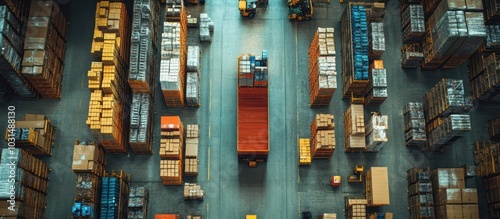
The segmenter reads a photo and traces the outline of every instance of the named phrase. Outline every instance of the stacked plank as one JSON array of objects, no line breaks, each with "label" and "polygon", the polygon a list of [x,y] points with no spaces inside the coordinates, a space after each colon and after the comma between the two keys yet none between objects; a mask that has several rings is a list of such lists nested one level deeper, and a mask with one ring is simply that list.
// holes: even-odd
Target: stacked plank
[{"label": "stacked plank", "polygon": [[442,150],[444,146],[449,145],[463,136],[471,130],[471,123],[469,115],[456,114],[452,114],[446,118],[437,120],[438,126],[430,132],[428,134],[428,146],[424,149],[430,151],[435,151]]},{"label": "stacked plank", "polygon": [[368,202],[366,199],[362,199],[352,198],[345,197],[345,211],[346,219],[366,219],[366,209]]},{"label": "stacked plank", "polygon": [[186,134],[186,138],[185,161],[185,166],[184,168],[186,177],[187,176],[197,176],[198,174],[198,162],[199,140],[199,126],[196,124],[189,124],[187,125]]},{"label": "stacked plank", "polygon": [[132,27],[130,45],[130,56],[128,82],[133,93],[132,98],[130,117],[130,131],[128,141],[132,150],[136,154],[152,154],[153,119],[154,105],[154,97],[156,92],[157,64],[156,59],[158,47],[157,42],[158,37],[159,11],[159,5],[158,1],[140,0],[134,1],[133,10]]},{"label": "stacked plank", "polygon": [[362,95],[369,81],[368,67],[369,67],[368,49],[367,18],[365,6],[361,3],[356,3],[350,2],[343,14],[341,20],[342,52],[343,50],[342,77],[342,84],[343,82],[342,94],[343,98],[351,98],[352,95]]},{"label": "stacked plank", "polygon": [[201,60],[201,49],[197,46],[188,46],[187,62],[186,69],[187,73],[186,86],[186,102],[187,106],[200,106],[200,82]]},{"label": "stacked plank", "polygon": [[383,64],[383,60],[374,60],[370,66],[370,81],[366,87],[365,96],[365,100],[364,104],[368,106],[377,106],[382,104],[388,96],[387,91],[387,74]]},{"label": "stacked plank", "polygon": [[[26,152],[17,148],[6,148],[2,150],[2,156],[0,162],[0,195],[1,205],[0,216],[8,218],[45,218],[46,199],[48,184],[49,166],[41,160],[30,155]],[[15,174],[15,181],[10,177]],[[15,202],[11,205],[11,200]]]},{"label": "stacked plank", "polygon": [[500,57],[497,56],[497,52],[490,53],[485,51],[484,47],[481,47],[470,57],[469,62],[469,78],[471,86],[472,97],[477,100],[487,100],[496,96],[500,93],[500,76],[497,71],[497,65],[500,64]]},{"label": "stacked plank", "polygon": [[184,128],[179,116],[161,116],[161,132],[160,153],[160,176],[162,180],[163,185],[182,185],[182,168]]},{"label": "stacked plank", "polygon": [[72,218],[79,218],[86,214],[84,209],[91,209],[92,215],[98,215],[96,211],[100,203],[100,193],[102,177],[105,175],[105,167],[106,163],[105,156],[105,152],[95,142],[81,142],[76,140],[73,153],[72,169],[76,174],[76,191],[74,207],[79,210],[72,212]]},{"label": "stacked plank", "polygon": [[446,169],[442,169],[437,169],[432,172],[432,176],[435,210],[436,218],[479,218],[478,199],[477,190],[473,188],[465,188],[464,168],[450,168]]},{"label": "stacked plank", "polygon": [[129,190],[128,206],[127,215],[127,219],[142,219],[147,218],[149,197],[149,191],[143,186],[132,186]]},{"label": "stacked plank", "polygon": [[379,21],[372,21],[368,26],[368,37],[369,42],[368,51],[368,55],[370,60],[380,59],[382,55],[385,50],[385,40],[384,27],[383,22]]},{"label": "stacked plank", "polygon": [[56,1],[52,0],[33,0],[31,6],[27,26],[26,36],[24,44],[24,53],[22,65],[22,73],[30,82],[40,94],[43,98],[60,99],[66,46],[67,28],[67,23],[66,19],[60,10]]},{"label": "stacked plank", "polygon": [[160,66],[160,81],[162,93],[167,107],[185,107],[185,102],[184,91],[185,87],[186,71],[185,67],[186,63],[187,48],[186,44],[187,34],[187,13],[182,2],[179,9],[178,7],[179,13],[171,14],[167,12],[167,21],[163,23],[163,31],[160,50],[161,55]]},{"label": "stacked plank", "polygon": [[493,141],[497,142],[500,141],[500,117],[488,121],[488,127],[490,135],[490,140]]},{"label": "stacked plank", "polygon": [[154,101],[151,93],[133,93],[132,98],[130,118],[130,123],[129,144],[134,154],[152,154],[153,123]]},{"label": "stacked plank", "polygon": [[379,113],[372,113],[372,115],[365,127],[366,145],[366,152],[377,152],[381,150],[383,146],[383,143],[388,141],[387,135],[388,125],[388,115],[382,115]]},{"label": "stacked plank", "polygon": [[425,23],[424,10],[421,5],[410,4],[406,9],[402,10],[401,17],[401,29],[403,33],[403,43],[416,43],[421,42],[422,38],[425,33]]},{"label": "stacked plank", "polygon": [[426,20],[426,33],[424,41],[424,53],[425,57],[422,66],[422,70],[434,70],[440,67],[447,68],[456,68],[466,61],[482,43],[486,36],[486,28],[484,25],[484,19],[481,12],[476,11],[483,7],[476,4],[477,1],[453,0],[444,0],[442,1],[436,1],[438,4],[434,10],[427,5],[426,10],[433,14]]},{"label": "stacked plank", "polygon": [[266,50],[263,50],[261,56],[256,56],[249,54],[243,54],[237,57],[238,64],[237,111],[237,126],[238,130],[237,137],[237,146],[238,160],[247,162],[262,161],[266,161],[269,153],[269,116],[268,75],[268,55]]},{"label": "stacked plank", "polygon": [[0,23],[2,24],[0,30],[1,35],[0,38],[0,44],[2,48],[0,52],[0,74],[11,86],[22,99],[36,99],[40,96],[38,92],[25,77],[25,76],[21,74],[22,66],[23,45],[27,23],[24,16],[28,12],[23,12],[30,7],[25,7],[25,1],[14,1],[12,0],[0,2],[7,5],[0,5]]},{"label": "stacked plank", "polygon": [[424,55],[421,51],[421,46],[417,43],[413,43],[415,44],[404,44],[401,49],[401,53],[402,55],[401,60],[402,68],[412,68],[414,69],[418,67],[421,63],[424,57]]},{"label": "stacked plank", "polygon": [[477,175],[482,178],[486,188],[486,200],[488,204],[490,216],[492,218],[500,218],[500,176],[500,143],[484,142],[476,142],[474,154],[475,154],[475,162]]},{"label": "stacked plank", "polygon": [[113,171],[109,175],[107,174],[102,180],[101,202],[100,215],[99,219],[125,218],[127,213],[129,190],[130,175],[126,174],[122,169],[118,174]]},{"label": "stacked plank", "polygon": [[500,8],[499,2],[498,2],[494,0],[487,0],[485,1],[484,2],[484,11],[485,23],[488,24],[498,24],[500,21],[500,13],[499,6]]},{"label": "stacked plank", "polygon": [[328,107],[331,99],[337,87],[337,82],[336,77],[337,73],[336,68],[336,56],[334,38],[334,27],[324,28],[319,27],[316,32],[309,48],[309,79],[310,107]]},{"label": "stacked plank", "polygon": [[335,148],[335,133],[334,129],[335,127],[334,120],[334,116],[330,114],[316,114],[316,115],[312,122],[311,126],[312,158],[325,158],[329,159],[334,152]]},{"label": "stacked plank", "polygon": [[344,136],[345,152],[357,152],[366,150],[365,134],[364,117],[364,112],[363,105],[359,104],[351,104],[347,110],[344,114]]},{"label": "stacked plank", "polygon": [[424,148],[427,142],[425,128],[426,128],[423,107],[421,102],[408,102],[404,107],[404,122],[405,142],[406,146],[412,146]]},{"label": "stacked plank", "polygon": [[21,119],[15,122],[15,126],[14,131],[10,131],[11,129],[7,128],[6,133],[5,140],[9,142],[9,138],[15,138],[15,146],[24,150],[35,156],[52,156],[52,147],[54,147],[55,133],[55,128],[47,117],[43,115],[27,114]]},{"label": "stacked plank", "polygon": [[299,141],[299,166],[302,165],[310,165],[311,163],[311,152],[310,139],[304,138],[300,138]]},{"label": "stacked plank", "polygon": [[410,215],[410,219],[434,219],[434,205],[432,185],[431,178],[431,173],[429,168],[425,169],[419,169],[415,167],[407,171],[408,193],[408,204]]},{"label": "stacked plank", "polygon": [[127,82],[127,73],[130,51],[130,25],[125,5],[120,2],[98,1],[96,9],[96,13],[94,33],[91,50],[94,60],[88,73],[89,79],[89,86],[91,93],[88,118],[86,122],[90,129],[94,138],[101,144],[108,153],[127,153],[129,133],[129,120],[124,120],[130,112],[130,89]]},{"label": "stacked plank", "polygon": [[185,183],[184,186],[184,200],[201,200],[201,202],[204,198],[204,190],[202,190],[201,186],[196,184],[197,183]]}]

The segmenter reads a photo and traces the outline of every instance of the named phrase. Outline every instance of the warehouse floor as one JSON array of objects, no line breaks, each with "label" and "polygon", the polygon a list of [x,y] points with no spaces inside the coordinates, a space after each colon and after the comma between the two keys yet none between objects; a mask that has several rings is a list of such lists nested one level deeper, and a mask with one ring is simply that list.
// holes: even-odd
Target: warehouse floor
[{"label": "warehouse floor", "polygon": [[[370,209],[370,212],[394,212],[396,218],[408,218],[406,190],[406,171],[412,167],[456,167],[473,164],[473,142],[479,139],[488,139],[486,120],[500,116],[500,104],[480,102],[472,111],[473,131],[441,153],[428,154],[407,149],[404,145],[402,108],[407,101],[419,101],[422,95],[442,77],[466,80],[465,87],[468,93],[470,88],[465,64],[459,69],[432,72],[404,71],[400,68],[400,56],[401,38],[399,13],[399,2],[393,0],[386,3],[385,29],[386,39],[386,51],[382,57],[388,73],[389,97],[381,107],[364,108],[367,117],[371,111],[379,111],[389,116],[389,140],[380,153],[365,153],[347,154],[343,152],[343,113],[349,105],[348,101],[341,100],[340,75],[338,77],[339,87],[334,96],[329,108],[309,109],[307,50],[317,27],[333,26],[336,30],[337,53],[340,54],[340,17],[346,4],[336,2],[315,4],[313,21],[297,23],[287,19],[286,1],[270,1],[268,9],[260,9],[253,20],[241,18],[237,9],[237,1],[208,1],[205,6],[188,6],[188,11],[196,18],[202,11],[207,12],[216,25],[212,44],[199,44],[197,29],[189,29],[189,45],[200,45],[203,53],[201,84],[201,108],[166,109],[160,91],[156,95],[156,122],[162,115],[180,115],[184,124],[198,123],[201,129],[200,146],[200,172],[198,177],[184,180],[190,182],[197,181],[207,193],[204,202],[184,202],[182,195],[182,186],[163,186],[159,179],[159,156],[107,155],[107,171],[124,169],[132,177],[131,185],[145,185],[150,191],[149,219],[155,213],[177,213],[184,217],[188,214],[200,214],[211,219],[229,219],[244,218],[245,214],[257,214],[262,219],[298,218],[301,211],[311,211],[314,217],[327,212],[343,215],[344,196],[363,197],[363,188],[361,184],[347,184],[345,180],[355,165],[374,166],[388,166],[389,172],[391,206]],[[63,7],[70,24],[63,81],[62,100],[21,101],[16,98],[8,104],[15,106],[18,120],[26,113],[46,114],[58,129],[53,157],[42,158],[52,166],[49,187],[47,218],[68,218],[73,204],[75,177],[71,169],[73,144],[76,139],[92,139],[85,121],[87,117],[89,97],[86,75],[91,63],[90,48],[94,23],[95,1],[65,1]],[[242,53],[259,53],[263,48],[269,51],[270,85],[270,155],[267,163],[260,163],[257,168],[250,168],[244,163],[238,163],[236,155],[236,56]],[[331,113],[335,115],[337,149],[330,160],[315,160],[310,167],[297,167],[297,138],[310,138],[310,122],[316,113]],[[328,183],[331,175],[341,175],[344,181],[340,187],[333,189]],[[155,122],[154,153],[159,149],[159,123]],[[481,218],[487,218],[484,196],[480,196]],[[474,178],[467,181],[467,186],[474,188],[479,180]],[[6,115],[7,106],[0,107],[0,115]],[[6,127],[6,119],[0,119],[0,127]]]}]

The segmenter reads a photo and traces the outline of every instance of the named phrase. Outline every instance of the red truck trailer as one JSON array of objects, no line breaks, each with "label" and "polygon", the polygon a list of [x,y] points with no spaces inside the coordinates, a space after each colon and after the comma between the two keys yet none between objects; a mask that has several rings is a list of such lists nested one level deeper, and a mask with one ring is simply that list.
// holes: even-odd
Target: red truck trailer
[{"label": "red truck trailer", "polygon": [[238,160],[241,162],[249,162],[250,166],[255,167],[257,162],[266,161],[269,153],[269,106],[268,83],[267,51],[265,49],[260,57],[252,54],[243,54],[238,57],[238,73],[237,100],[237,148]]}]

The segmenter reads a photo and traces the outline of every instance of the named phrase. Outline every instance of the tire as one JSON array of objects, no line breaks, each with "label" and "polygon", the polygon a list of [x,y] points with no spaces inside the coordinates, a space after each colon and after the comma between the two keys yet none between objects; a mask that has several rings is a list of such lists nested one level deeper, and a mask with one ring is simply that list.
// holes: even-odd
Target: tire
[{"label": "tire", "polygon": [[302,21],[304,17],[300,15],[299,14],[296,18],[297,21]]},{"label": "tire", "polygon": [[251,19],[255,17],[255,13],[254,12],[250,12],[248,15],[248,19],[249,18]]}]

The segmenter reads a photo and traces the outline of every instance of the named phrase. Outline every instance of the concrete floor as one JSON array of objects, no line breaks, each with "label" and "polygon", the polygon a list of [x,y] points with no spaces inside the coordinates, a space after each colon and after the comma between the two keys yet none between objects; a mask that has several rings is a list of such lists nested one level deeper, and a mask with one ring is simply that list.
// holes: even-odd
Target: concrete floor
[{"label": "concrete floor", "polygon": [[[406,188],[406,170],[414,166],[423,167],[456,167],[466,164],[473,164],[473,141],[488,138],[486,120],[500,116],[500,103],[478,102],[472,112],[473,131],[442,153],[427,154],[407,149],[404,145],[402,108],[407,101],[419,101],[422,95],[442,77],[466,80],[465,89],[470,90],[465,65],[458,69],[432,72],[404,71],[400,68],[400,55],[401,39],[399,11],[399,2],[392,0],[387,2],[385,19],[386,51],[382,57],[388,72],[389,97],[381,107],[365,108],[365,112],[379,111],[390,116],[389,139],[381,152],[374,154],[365,153],[347,154],[343,153],[343,113],[350,103],[341,99],[341,88],[336,92],[329,108],[317,109],[309,108],[307,51],[316,27],[334,26],[336,30],[337,53],[340,54],[340,16],[345,6],[335,1],[328,4],[320,3],[316,4],[313,21],[298,23],[287,19],[286,1],[270,1],[268,9],[259,9],[256,17],[252,20],[241,18],[237,9],[237,1],[226,1],[216,0],[207,2],[206,6],[189,6],[188,10],[196,18],[200,12],[207,12],[215,23],[213,42],[209,44],[199,44],[197,29],[190,29],[189,45],[200,45],[203,53],[201,80],[201,108],[167,109],[158,90],[156,101],[156,122],[163,115],[179,115],[185,124],[198,123],[201,129],[200,144],[200,172],[197,179],[186,179],[187,183],[197,181],[207,193],[204,202],[185,202],[182,197],[182,186],[162,186],[159,176],[159,156],[107,155],[107,170],[124,170],[132,175],[132,185],[146,185],[151,191],[149,210],[150,219],[155,213],[177,213],[184,217],[188,214],[200,214],[208,218],[223,219],[244,218],[244,214],[256,214],[263,219],[298,218],[301,211],[311,211],[316,218],[320,213],[333,212],[343,217],[344,196],[362,196],[362,186],[344,183],[334,190],[329,184],[329,176],[340,175],[345,179],[351,172],[354,165],[377,166],[388,166],[390,173],[390,186],[391,206],[370,209],[370,212],[394,212],[397,218],[408,218]],[[73,144],[75,139],[92,139],[85,121],[87,117],[89,94],[86,75],[91,63],[90,48],[94,22],[95,1],[71,1],[62,1],[64,10],[70,23],[63,83],[62,100],[43,100],[32,102],[21,101],[16,98],[7,105],[15,105],[18,118],[27,113],[45,113],[57,127],[55,148],[52,157],[44,158],[52,167],[49,186],[47,218],[68,218],[73,203],[75,176],[71,170]],[[258,53],[263,49],[269,50],[270,80],[270,136],[271,150],[268,162],[253,169],[237,162],[236,151],[236,56],[242,53]],[[297,138],[310,138],[309,124],[316,113],[331,113],[335,116],[337,150],[330,160],[314,160],[310,167],[297,167]],[[159,151],[159,125],[155,122],[154,151]],[[469,187],[479,186],[479,191],[483,191],[478,179],[472,179],[466,182]],[[480,204],[481,218],[486,218],[486,206],[481,195]],[[6,114],[6,106],[1,106],[0,115]],[[0,127],[5,127],[6,119],[0,119]]]}]

